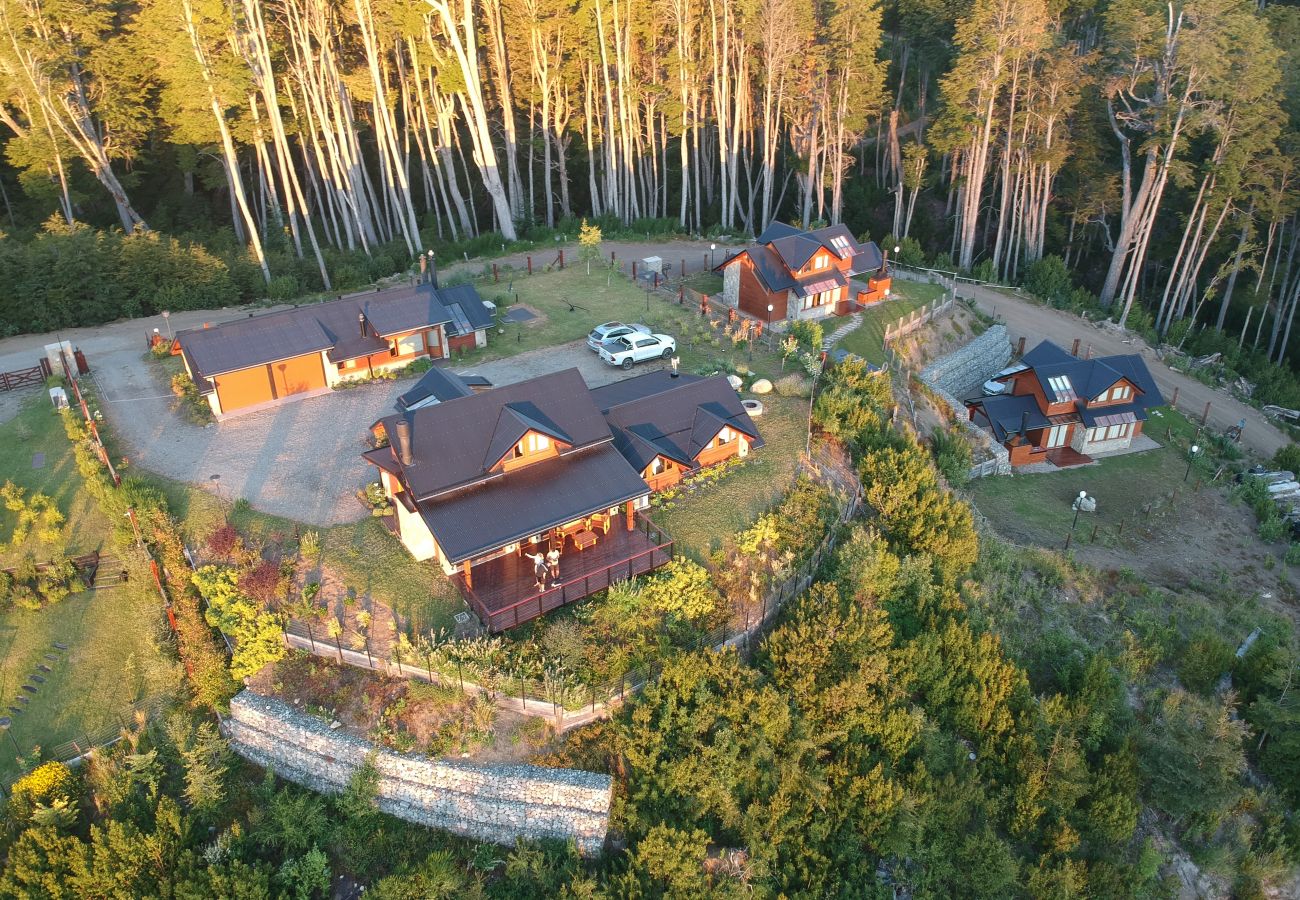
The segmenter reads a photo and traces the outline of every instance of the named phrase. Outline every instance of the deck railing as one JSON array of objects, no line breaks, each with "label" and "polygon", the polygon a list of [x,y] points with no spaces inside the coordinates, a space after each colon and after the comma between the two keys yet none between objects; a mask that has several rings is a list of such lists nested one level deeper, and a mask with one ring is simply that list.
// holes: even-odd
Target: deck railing
[{"label": "deck railing", "polygon": [[674,555],[673,542],[665,532],[638,512],[635,518],[639,528],[654,545],[543,591],[532,593],[516,602],[494,612],[489,611],[459,575],[455,580],[466,599],[492,634],[515,627],[560,607],[579,601],[618,582],[648,573],[672,560]]}]

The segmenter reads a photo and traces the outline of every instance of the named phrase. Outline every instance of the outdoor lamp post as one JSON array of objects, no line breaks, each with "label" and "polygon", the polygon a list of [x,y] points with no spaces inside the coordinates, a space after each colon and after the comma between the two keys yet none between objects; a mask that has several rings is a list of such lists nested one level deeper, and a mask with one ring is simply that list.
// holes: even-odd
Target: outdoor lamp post
[{"label": "outdoor lamp post", "polygon": [[1184,481],[1185,483],[1187,481],[1190,474],[1190,470],[1194,461],[1194,460],[1200,451],[1199,445],[1193,444],[1190,448],[1187,467],[1185,472]]},{"label": "outdoor lamp post", "polygon": [[1077,525],[1079,514],[1081,510],[1082,502],[1086,497],[1086,490],[1081,490],[1079,493],[1077,498],[1074,503],[1075,513],[1071,529],[1072,532]]},{"label": "outdoor lamp post", "polygon": [[170,323],[170,311],[166,310],[161,311],[161,315],[167,325],[168,329],[169,340],[173,339],[174,337]]},{"label": "outdoor lamp post", "polygon": [[15,755],[17,756],[21,756],[21,751],[11,731],[11,722],[7,721],[0,727],[8,734],[14,747]]},{"label": "outdoor lamp post", "polygon": [[715,266],[714,254],[717,248],[716,243],[711,243],[710,248],[710,270]]},{"label": "outdoor lamp post", "polygon": [[229,519],[220,483],[221,474],[213,474],[209,476],[209,480],[212,484],[217,497],[219,506],[223,514],[224,523],[229,525]]}]

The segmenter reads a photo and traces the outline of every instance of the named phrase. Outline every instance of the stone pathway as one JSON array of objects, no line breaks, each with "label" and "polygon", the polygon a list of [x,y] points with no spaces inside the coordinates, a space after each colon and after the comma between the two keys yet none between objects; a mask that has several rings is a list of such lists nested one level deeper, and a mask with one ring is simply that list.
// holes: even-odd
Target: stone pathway
[{"label": "stone pathway", "polygon": [[827,337],[823,339],[822,347],[823,351],[828,351],[846,336],[860,326],[862,322],[862,314],[859,312],[852,315],[834,331]]}]

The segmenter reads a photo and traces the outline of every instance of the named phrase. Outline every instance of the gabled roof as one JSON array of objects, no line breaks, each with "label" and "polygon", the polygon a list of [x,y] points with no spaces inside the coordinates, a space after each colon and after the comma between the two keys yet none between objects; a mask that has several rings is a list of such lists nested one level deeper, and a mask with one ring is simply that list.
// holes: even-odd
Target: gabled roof
[{"label": "gabled roof", "polygon": [[379,335],[384,337],[451,322],[451,317],[439,295],[439,291],[427,282],[366,294],[358,294],[343,298],[356,300],[361,307],[370,325]]},{"label": "gabled roof", "polygon": [[[510,446],[531,427],[561,436],[573,451],[611,441],[612,435],[577,368],[572,368],[415,410],[404,415],[410,425],[413,463],[402,467],[404,480],[417,499],[425,499],[501,476],[488,471]],[[394,444],[398,415],[383,418],[380,422]],[[511,473],[512,481],[519,473]]]},{"label": "gabled roof", "polygon": [[571,445],[573,440],[530,400],[507,404],[501,408],[496,427],[487,448],[483,466],[485,472],[491,469],[498,463],[530,432],[543,434],[562,444]]},{"label": "gabled roof", "polygon": [[[210,328],[192,329],[180,332],[177,337],[194,370],[207,378],[256,365],[269,363],[331,348],[335,342],[334,337],[327,333],[316,316],[303,314],[301,308],[241,319]],[[354,332],[357,328],[355,312],[352,317]]]},{"label": "gabled roof", "polygon": [[[534,463],[468,490],[455,492],[436,501],[420,503],[418,509],[445,557],[454,564],[644,495],[649,488],[621,454],[607,443],[562,456]],[[467,401],[458,401],[432,408],[445,409]]]},{"label": "gabled roof", "polygon": [[482,300],[475,286],[468,282],[438,289],[440,299],[448,311],[451,319],[448,331],[453,336],[470,334],[474,331],[489,328],[493,323],[492,314]]},{"label": "gabled roof", "polygon": [[[833,225],[810,231],[804,231],[784,223],[773,221],[762,233],[754,244],[714,268],[721,269],[743,255],[750,259],[759,280],[769,293],[777,293],[794,288],[799,289],[794,273],[802,268],[823,248],[839,259],[852,259],[848,273],[836,271],[837,284],[845,284],[844,277],[877,270],[883,265],[883,255],[874,241],[858,242],[844,224]],[[819,273],[804,279],[816,282],[832,276]]]},{"label": "gabled roof", "polygon": [[659,454],[687,466],[694,466],[699,453],[724,426],[729,426],[749,437],[754,448],[763,447],[761,435],[724,375],[707,378],[680,376],[674,380],[668,372],[656,372],[593,390],[592,395],[603,410],[613,432],[615,445],[635,469],[642,471]]},{"label": "gabled roof", "polygon": [[1012,435],[1020,432],[1022,428],[1032,430],[1048,427],[1051,423],[1038,407],[1035,396],[1030,395],[1006,395],[995,397],[985,398],[975,404],[976,408],[982,409],[992,428],[995,438],[1000,442],[1004,442]]},{"label": "gabled roof", "polygon": [[395,406],[399,413],[412,408],[442,402],[461,397],[470,396],[473,392],[468,382],[459,375],[448,370],[434,367],[430,369],[417,381],[413,387],[397,398]]}]

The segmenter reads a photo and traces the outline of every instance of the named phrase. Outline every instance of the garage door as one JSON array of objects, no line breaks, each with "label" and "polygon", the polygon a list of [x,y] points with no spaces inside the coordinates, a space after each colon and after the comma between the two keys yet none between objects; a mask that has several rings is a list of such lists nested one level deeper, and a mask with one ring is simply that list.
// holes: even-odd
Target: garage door
[{"label": "garage door", "polygon": [[217,376],[214,379],[222,411],[227,413],[274,399],[268,370],[266,366],[257,366]]},{"label": "garage door", "polygon": [[276,395],[280,397],[316,390],[326,387],[326,380],[320,353],[314,353],[296,357],[271,364],[273,382]]}]

